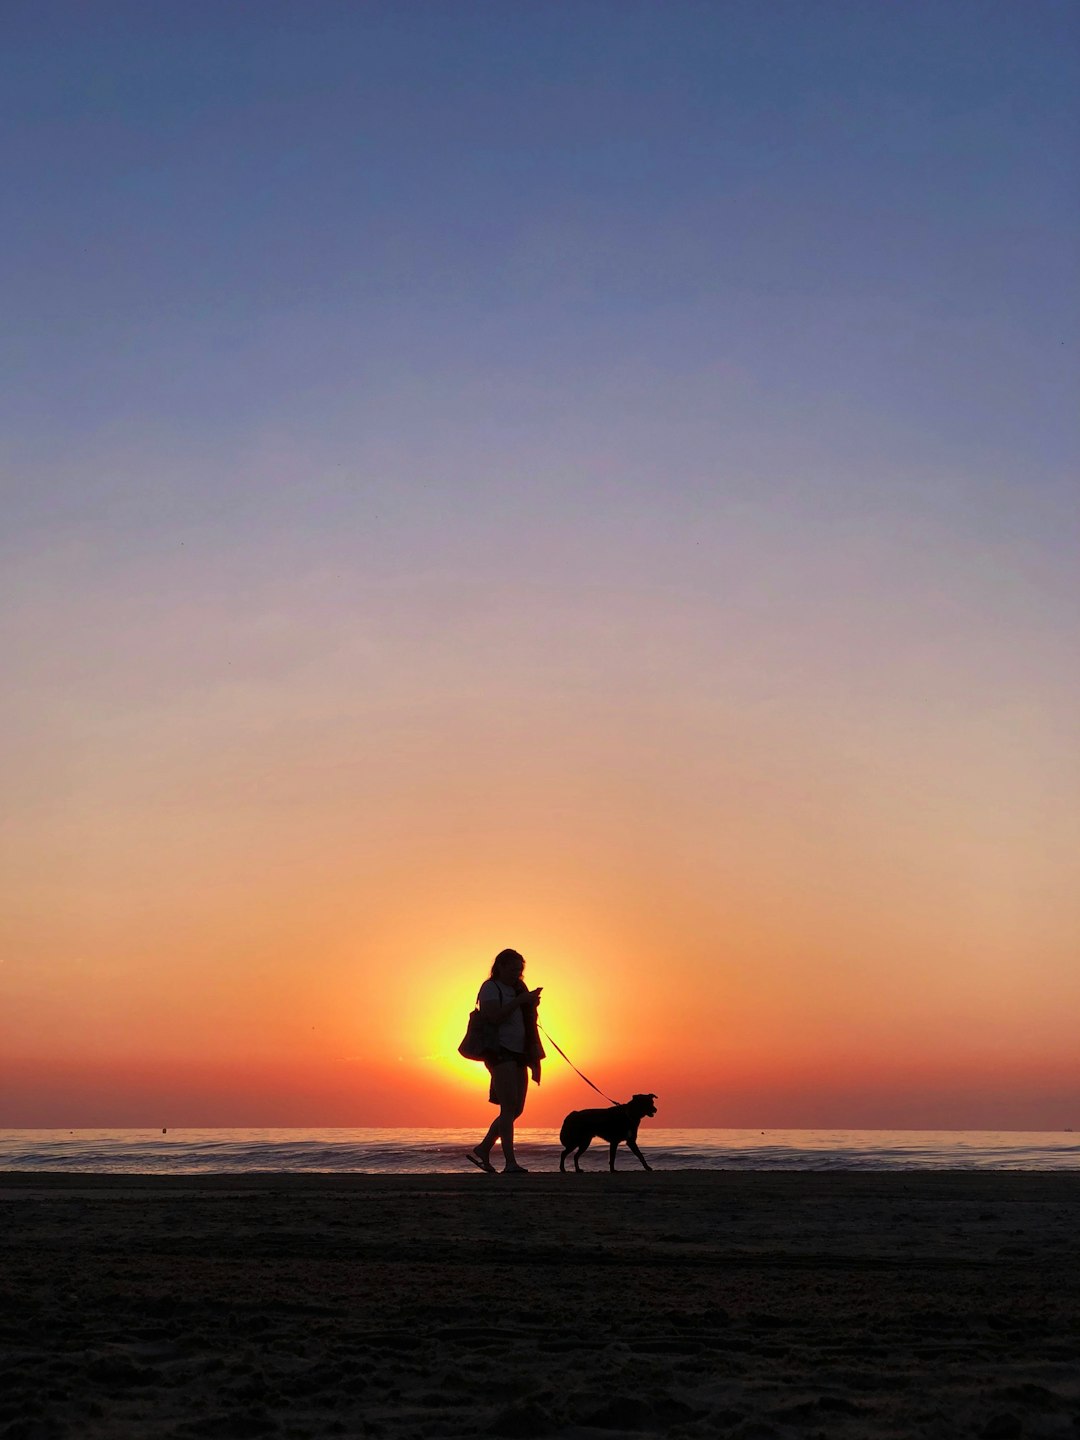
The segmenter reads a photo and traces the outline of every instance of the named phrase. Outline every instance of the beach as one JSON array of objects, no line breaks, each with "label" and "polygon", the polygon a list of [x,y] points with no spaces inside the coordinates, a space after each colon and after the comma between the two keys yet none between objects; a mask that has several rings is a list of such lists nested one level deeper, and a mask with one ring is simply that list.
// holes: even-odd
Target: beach
[{"label": "beach", "polygon": [[347,1175],[110,1176],[0,1173],[0,1436],[13,1440],[110,1437],[446,1437],[785,1436],[1080,1437],[1080,1173],[638,1172],[605,1173],[597,1167],[582,1176],[536,1173],[520,1177]]}]

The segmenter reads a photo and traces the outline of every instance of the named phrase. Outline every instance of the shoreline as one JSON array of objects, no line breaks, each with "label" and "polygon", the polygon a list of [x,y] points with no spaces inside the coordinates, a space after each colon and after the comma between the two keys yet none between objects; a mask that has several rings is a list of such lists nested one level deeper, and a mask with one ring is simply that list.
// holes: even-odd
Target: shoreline
[{"label": "shoreline", "polygon": [[530,1440],[602,1440],[641,1435],[796,1440],[812,1437],[1068,1437],[1080,1408],[1080,1171],[599,1171],[574,1176],[547,1172],[521,1176],[320,1173],[152,1174],[0,1171],[0,1434],[56,1440],[347,1436],[415,1440],[485,1434]]},{"label": "shoreline", "polygon": [[[957,1193],[982,1186],[1005,1188],[1062,1187],[1062,1196],[1080,1194],[1080,1166],[1073,1169],[960,1168],[934,1169],[921,1167],[798,1169],[699,1168],[643,1171],[635,1164],[612,1173],[598,1166],[594,1156],[593,1167],[576,1175],[556,1169],[532,1170],[518,1182],[521,1189],[555,1186],[555,1194],[564,1187],[595,1184],[750,1189],[773,1186],[814,1192],[867,1186],[887,1192],[906,1185],[921,1189],[937,1185]],[[6,1187],[14,1190],[77,1187],[108,1190],[117,1186],[204,1188],[289,1188],[338,1189],[388,1187],[411,1191],[431,1188],[488,1187],[499,1182],[502,1176],[486,1176],[463,1165],[460,1172],[402,1172],[333,1170],[85,1171],[74,1169],[0,1170],[0,1193]]]}]

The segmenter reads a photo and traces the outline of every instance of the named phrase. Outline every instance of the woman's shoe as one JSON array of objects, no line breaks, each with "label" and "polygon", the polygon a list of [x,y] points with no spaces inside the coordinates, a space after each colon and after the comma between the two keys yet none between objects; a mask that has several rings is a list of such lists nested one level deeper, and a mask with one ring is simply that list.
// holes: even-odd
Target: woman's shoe
[{"label": "woman's shoe", "polygon": [[491,1174],[498,1173],[490,1162],[490,1160],[474,1151],[466,1153],[465,1158],[471,1163],[479,1169]]},{"label": "woman's shoe", "polygon": [[507,1174],[522,1175],[530,1173],[526,1168],[519,1165],[514,1165],[512,1166],[504,1167],[502,1173]]}]

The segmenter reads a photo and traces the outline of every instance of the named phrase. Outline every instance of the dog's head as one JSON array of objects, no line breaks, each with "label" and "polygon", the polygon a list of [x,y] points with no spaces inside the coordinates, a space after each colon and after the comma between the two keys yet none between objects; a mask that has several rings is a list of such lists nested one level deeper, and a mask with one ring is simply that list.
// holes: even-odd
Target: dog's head
[{"label": "dog's head", "polygon": [[657,1097],[654,1093],[642,1093],[632,1095],[629,1105],[635,1112],[643,1116],[654,1116],[657,1112],[655,1101]]}]

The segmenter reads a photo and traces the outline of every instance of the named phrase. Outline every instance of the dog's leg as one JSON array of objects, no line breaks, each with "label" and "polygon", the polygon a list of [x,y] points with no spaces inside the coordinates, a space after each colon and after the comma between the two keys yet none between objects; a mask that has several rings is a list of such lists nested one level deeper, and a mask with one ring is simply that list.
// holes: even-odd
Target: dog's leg
[{"label": "dog's leg", "polygon": [[652,1167],[648,1164],[635,1141],[628,1140],[628,1145],[633,1154],[637,1157],[646,1171],[651,1171]]},{"label": "dog's leg", "polygon": [[609,1171],[615,1172],[615,1161],[617,1149],[620,1142],[619,1140],[610,1141],[609,1164]]},{"label": "dog's leg", "polygon": [[574,1167],[576,1173],[581,1173],[581,1168],[579,1162],[580,1158],[590,1146],[591,1142],[591,1137],[583,1142],[578,1148],[574,1156]]},{"label": "dog's leg", "polygon": [[564,1149],[560,1158],[560,1172],[565,1173],[565,1162],[566,1158],[574,1147],[569,1145],[566,1149]]}]

